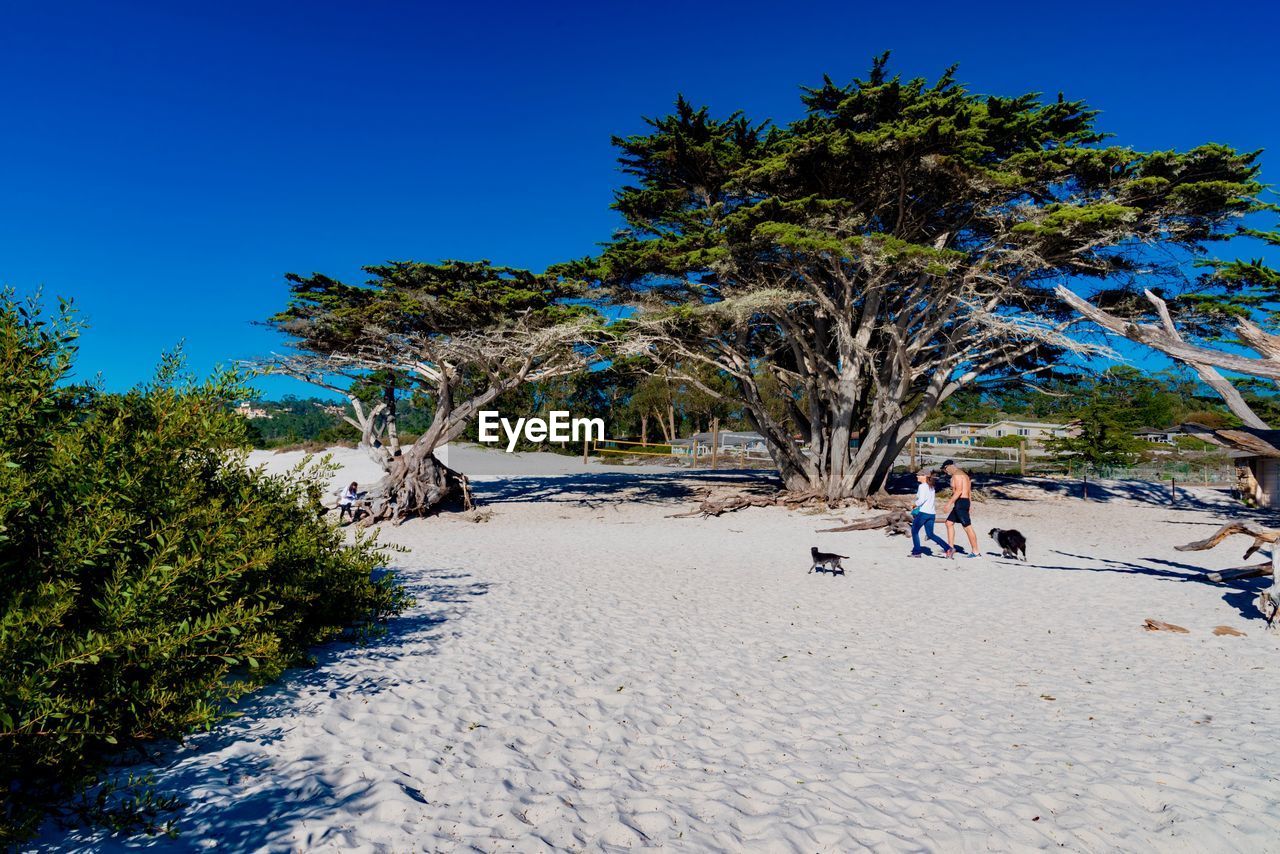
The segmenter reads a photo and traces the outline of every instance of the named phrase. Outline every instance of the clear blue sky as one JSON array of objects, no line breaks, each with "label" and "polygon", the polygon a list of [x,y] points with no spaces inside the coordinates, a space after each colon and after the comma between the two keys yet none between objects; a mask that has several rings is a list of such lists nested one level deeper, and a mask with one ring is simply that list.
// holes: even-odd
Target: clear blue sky
[{"label": "clear blue sky", "polygon": [[[272,332],[250,326],[285,303],[284,273],[317,271],[358,280],[360,265],[391,259],[481,258],[538,269],[555,260],[586,254],[618,224],[607,206],[619,181],[609,135],[639,131],[642,116],[665,113],[678,91],[717,110],[787,121],[798,115],[797,87],[829,74],[841,82],[866,71],[874,54],[892,48],[895,71],[932,77],[953,61],[974,90],[1006,94],[1035,90],[1084,98],[1103,111],[1102,126],[1135,148],[1181,148],[1208,141],[1273,151],[1263,178],[1280,183],[1280,78],[1271,46],[1280,31],[1280,14],[1272,4],[966,3],[644,2],[551,3],[297,2],[0,2],[0,72],[4,80],[0,223],[0,284],[74,298],[92,325],[83,342],[79,372],[119,389],[148,378],[162,352],[183,338],[196,372],[280,346]],[[309,391],[282,379],[266,388],[272,394]]]}]

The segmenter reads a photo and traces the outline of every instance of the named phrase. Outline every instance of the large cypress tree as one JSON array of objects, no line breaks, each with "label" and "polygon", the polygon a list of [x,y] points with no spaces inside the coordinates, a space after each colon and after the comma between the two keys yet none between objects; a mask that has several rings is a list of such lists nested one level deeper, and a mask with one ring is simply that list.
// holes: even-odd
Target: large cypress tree
[{"label": "large cypress tree", "polygon": [[[615,139],[623,171],[635,181],[618,192],[614,206],[628,223],[599,257],[575,269],[613,289],[616,298],[641,309],[632,320],[634,347],[671,366],[705,363],[719,370],[767,443],[787,487],[831,499],[866,496],[881,488],[898,454],[930,412],[954,393],[975,383],[1018,379],[1084,347],[1065,335],[1073,320],[1053,291],[1055,285],[1084,278],[1109,283],[1142,273],[1155,282],[1167,271],[1150,261],[1152,244],[1195,252],[1257,203],[1256,158],[1218,145],[1149,153],[1106,144],[1093,111],[1080,101],[1027,94],[1004,97],[972,93],[948,70],[935,83],[889,75],[883,55],[867,78],[803,90],[804,117],[784,127],[750,120],[739,112],[720,120],[680,99],[673,114],[649,121],[648,133]],[[795,437],[760,384],[769,374],[787,390]]]}]

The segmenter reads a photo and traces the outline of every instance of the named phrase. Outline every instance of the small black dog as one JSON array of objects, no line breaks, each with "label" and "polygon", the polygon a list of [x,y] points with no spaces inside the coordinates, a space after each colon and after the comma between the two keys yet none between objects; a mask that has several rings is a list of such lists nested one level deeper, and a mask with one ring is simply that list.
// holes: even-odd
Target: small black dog
[{"label": "small black dog", "polygon": [[828,572],[841,575],[845,574],[845,570],[840,561],[849,557],[830,553],[821,552],[815,547],[811,547],[812,566],[809,572]]},{"label": "small black dog", "polygon": [[1026,562],[1026,539],[1018,530],[1005,530],[994,528],[988,533],[1002,549],[1002,557],[1009,558],[1017,558],[1020,551],[1022,561]]}]

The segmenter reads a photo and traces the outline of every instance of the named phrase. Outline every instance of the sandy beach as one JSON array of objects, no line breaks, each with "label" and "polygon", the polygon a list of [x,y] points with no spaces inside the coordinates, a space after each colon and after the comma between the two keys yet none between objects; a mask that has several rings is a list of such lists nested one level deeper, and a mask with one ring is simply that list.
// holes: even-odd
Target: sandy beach
[{"label": "sandy beach", "polygon": [[[974,505],[985,561],[908,560],[909,541],[878,532],[814,533],[859,513],[751,509],[711,519],[678,518],[700,484],[751,480],[758,474],[608,467],[546,454],[500,460],[508,476],[478,474],[472,479],[489,521],[456,514],[384,529],[380,539],[407,548],[392,561],[418,603],[367,648],[337,645],[318,651],[319,662],[240,704],[243,716],[166,753],[155,771],[157,791],[188,801],[179,840],[120,841],[100,834],[48,830],[38,844],[44,850],[97,851],[140,845],[160,849],[406,851],[737,851],[1280,850],[1280,777],[1271,758],[1280,709],[1268,689],[1280,661],[1280,637],[1266,632],[1252,605],[1256,581],[1216,587],[1189,580],[1205,570],[1239,565],[1245,540],[1202,553],[1180,553],[1173,546],[1205,536],[1238,509],[1223,494],[1193,489],[1174,507],[1164,491],[1109,484],[1102,500],[1085,503],[1058,486],[1026,488]],[[1030,543],[1027,564],[1002,559],[984,531],[995,526],[1021,529]],[[812,545],[849,556],[844,577],[805,573]],[[376,471],[354,451],[338,451],[335,482],[371,481]],[[450,461],[465,471],[483,469],[487,451],[462,448]],[[287,469],[301,455],[255,453],[254,462]],[[1186,627],[1186,635],[1143,630],[1147,617]],[[1246,636],[1215,636],[1216,626],[1230,626]]]}]

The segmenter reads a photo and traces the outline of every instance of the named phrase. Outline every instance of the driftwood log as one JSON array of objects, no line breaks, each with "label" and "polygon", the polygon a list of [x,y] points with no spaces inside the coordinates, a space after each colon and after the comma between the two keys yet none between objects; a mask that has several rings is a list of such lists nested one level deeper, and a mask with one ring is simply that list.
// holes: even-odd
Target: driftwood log
[{"label": "driftwood log", "polygon": [[911,528],[911,514],[904,510],[891,510],[891,511],[872,517],[843,525],[839,527],[817,530],[821,533],[884,529],[887,536],[898,534],[909,535]]},{"label": "driftwood log", "polygon": [[[1233,522],[1225,525],[1208,538],[1176,547],[1180,551],[1195,551],[1211,549],[1229,537],[1240,534],[1253,537],[1253,542],[1243,555],[1246,560],[1265,544],[1272,544],[1272,560],[1268,563],[1207,573],[1203,576],[1204,580],[1216,583],[1256,577],[1276,577],[1276,567],[1280,560],[1280,546],[1276,545],[1280,538],[1280,530],[1264,528],[1249,522]],[[1273,592],[1274,588],[1259,591],[1257,605],[1265,620],[1269,629],[1275,628],[1280,611],[1280,601]]]},{"label": "driftwood log", "polygon": [[827,507],[842,507],[854,504],[872,509],[885,509],[889,507],[909,506],[910,498],[902,496],[879,495],[860,500],[856,499],[845,499],[831,500],[819,491],[793,491],[783,490],[774,493],[764,494],[754,494],[739,492],[728,494],[713,494],[709,491],[704,491],[698,507],[691,511],[670,515],[666,518],[709,518],[751,507],[770,507],[779,506],[792,509],[814,504],[820,504]]},{"label": "driftwood log", "polygon": [[1280,538],[1280,530],[1265,528],[1250,522],[1232,522],[1223,526],[1216,532],[1208,538],[1176,547],[1180,551],[1196,551],[1212,549],[1229,537],[1241,534],[1250,536],[1254,538],[1253,542],[1244,554],[1243,559],[1248,559],[1264,545],[1269,544],[1275,544]]}]

